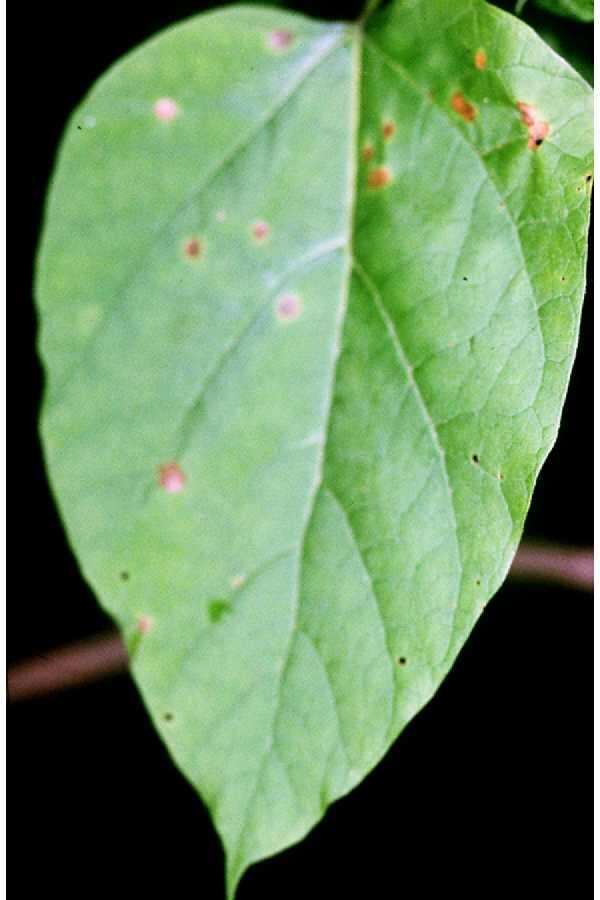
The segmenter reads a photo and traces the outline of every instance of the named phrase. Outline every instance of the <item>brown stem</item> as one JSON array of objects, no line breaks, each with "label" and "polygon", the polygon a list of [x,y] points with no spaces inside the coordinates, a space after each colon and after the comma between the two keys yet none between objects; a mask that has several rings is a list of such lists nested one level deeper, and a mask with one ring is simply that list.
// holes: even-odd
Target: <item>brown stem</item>
[{"label": "brown stem", "polygon": [[[68,688],[90,683],[111,675],[126,671],[129,665],[125,647],[119,636],[111,632],[61,648],[14,665],[8,670],[8,696],[11,701],[24,700],[47,695]],[[593,554],[591,550],[528,542],[521,545],[515,557],[509,575],[516,580],[531,581],[560,585],[568,588],[589,591],[593,590]]]}]

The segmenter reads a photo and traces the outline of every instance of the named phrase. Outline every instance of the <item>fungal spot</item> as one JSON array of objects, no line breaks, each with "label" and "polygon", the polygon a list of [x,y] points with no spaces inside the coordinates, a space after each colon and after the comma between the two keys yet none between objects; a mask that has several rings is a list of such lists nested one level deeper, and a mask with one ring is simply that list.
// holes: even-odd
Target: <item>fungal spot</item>
[{"label": "fungal spot", "polygon": [[566,281],[566,277],[563,275],[562,277],[561,275],[560,281],[563,283],[567,282]]},{"label": "fungal spot", "polygon": [[374,146],[370,143],[366,143],[363,148],[362,153],[363,160],[368,162],[373,158],[374,154]]},{"label": "fungal spot", "polygon": [[487,65],[487,56],[486,51],[480,48],[475,54],[474,61],[476,68],[481,71],[485,69]]},{"label": "fungal spot", "polygon": [[476,579],[476,583],[475,581],[476,586],[481,586],[481,579]]},{"label": "fungal spot", "polygon": [[288,50],[292,45],[294,41],[294,35],[291,31],[284,29],[278,29],[269,33],[267,41],[269,48],[277,52],[282,52]]},{"label": "fungal spot", "polygon": [[396,131],[396,126],[394,122],[390,120],[386,120],[383,124],[382,129],[383,136],[386,141],[392,138]]},{"label": "fungal spot", "polygon": [[252,234],[255,240],[259,242],[263,242],[268,236],[270,232],[269,226],[266,222],[262,221],[258,221],[253,224],[252,229]]},{"label": "fungal spot", "polygon": [[82,130],[82,126],[81,125],[77,125],[77,130]]},{"label": "fungal spot", "polygon": [[183,488],[186,481],[186,476],[178,464],[174,462],[170,462],[159,466],[158,471],[158,478],[160,486],[169,493],[179,493]]},{"label": "fungal spot", "polygon": [[154,625],[154,620],[152,616],[143,615],[138,618],[137,625],[137,629],[140,634],[143,635],[147,634],[152,629]]},{"label": "fungal spot", "polygon": [[403,666],[404,665],[405,665],[407,661],[406,657],[399,657],[397,661],[399,665]]},{"label": "fungal spot", "polygon": [[379,188],[388,185],[392,180],[392,175],[390,169],[386,166],[381,166],[374,169],[368,174],[368,186],[372,188]]},{"label": "fungal spot", "polygon": [[226,221],[226,214],[224,210],[220,210],[216,212],[215,217],[217,221],[221,223]]},{"label": "fungal spot", "polygon": [[204,246],[202,241],[197,237],[191,237],[185,241],[183,251],[185,257],[189,260],[197,261],[197,260],[201,259],[204,254]]},{"label": "fungal spot", "polygon": [[153,107],[154,116],[158,120],[164,122],[173,121],[179,113],[179,107],[175,100],[165,97],[156,100]]},{"label": "fungal spot", "polygon": [[124,582],[128,581],[130,577],[130,573],[126,571],[122,571],[120,574],[120,579]]},{"label": "fungal spot", "polygon": [[475,464],[479,464],[480,460],[478,455],[477,454],[473,454],[471,458],[473,463]]},{"label": "fungal spot", "polygon": [[467,122],[471,122],[475,119],[477,112],[475,107],[465,99],[464,95],[459,92],[455,92],[451,99],[451,103],[453,110]]},{"label": "fungal spot", "polygon": [[240,588],[245,584],[246,580],[246,575],[237,575],[232,578],[230,582],[232,589],[236,590]]},{"label": "fungal spot", "polygon": [[302,306],[301,300],[299,296],[291,293],[287,293],[280,296],[276,302],[276,315],[279,320],[288,322],[297,319],[300,314]]},{"label": "fungal spot", "polygon": [[168,722],[172,721],[174,717],[172,713],[168,712],[165,712],[163,716],[164,720]]},{"label": "fungal spot", "polygon": [[208,613],[211,623],[217,623],[222,619],[224,615],[231,612],[231,606],[228,601],[221,599],[211,600],[208,606]]},{"label": "fungal spot", "polygon": [[549,127],[548,123],[540,120],[536,109],[532,106],[518,101],[517,106],[521,114],[521,120],[527,127],[529,132],[528,147],[531,151],[539,148],[549,133]]}]

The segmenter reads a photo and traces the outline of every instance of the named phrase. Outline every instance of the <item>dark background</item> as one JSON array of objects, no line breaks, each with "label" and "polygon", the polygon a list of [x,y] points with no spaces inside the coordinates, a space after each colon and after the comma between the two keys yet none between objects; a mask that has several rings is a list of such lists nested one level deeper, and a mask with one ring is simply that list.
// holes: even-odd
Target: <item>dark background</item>
[{"label": "dark background", "polygon": [[[351,795],[335,804],[303,843],[250,870],[242,883],[237,900],[280,898],[295,894],[317,898],[455,895],[479,900],[491,889],[508,897],[583,897],[591,842],[590,713],[592,600],[588,594],[508,583],[497,593],[438,694],[398,739],[382,763]],[[222,900],[222,850],[200,799],[175,768],[152,727],[129,676],[123,675],[61,695],[8,707],[13,900],[35,896],[86,897],[92,889],[120,897],[189,894],[209,900]],[[36,428],[42,376],[35,349],[36,324],[31,292],[32,264],[38,240],[43,201],[58,142],[68,114],[100,74],[121,55],[158,30],[204,8],[192,2],[130,4],[107,0],[100,5],[41,4],[33,11],[25,3],[13,11],[13,31],[27,51],[13,77],[29,76],[10,112],[11,132],[19,135],[18,165],[9,170],[9,187],[14,193],[10,228],[13,281],[8,304],[19,357],[11,405],[18,429],[8,481],[19,502],[12,517],[13,577],[8,609],[9,661],[13,662],[112,627],[81,577],[66,541],[47,484]],[[585,303],[581,339],[559,440],[541,475],[527,524],[527,536],[574,544],[591,545],[592,441],[591,437],[592,295]],[[325,18],[354,18],[360,5],[297,1],[290,5]],[[560,19],[561,31],[583,55],[591,51],[591,26],[577,26]],[[22,476],[24,451],[28,487],[25,508]]]}]

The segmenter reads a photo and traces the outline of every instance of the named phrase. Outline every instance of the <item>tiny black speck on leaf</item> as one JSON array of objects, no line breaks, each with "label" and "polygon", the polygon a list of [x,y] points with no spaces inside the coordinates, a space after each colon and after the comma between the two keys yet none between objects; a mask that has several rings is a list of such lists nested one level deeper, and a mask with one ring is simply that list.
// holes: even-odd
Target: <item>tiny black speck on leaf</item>
[{"label": "tiny black speck on leaf", "polygon": [[174,717],[173,718],[173,714],[169,712],[166,712],[163,717],[165,721],[172,721]]},{"label": "tiny black speck on leaf", "polygon": [[472,462],[476,464],[479,464],[479,457],[477,454],[473,454],[472,457]]},{"label": "tiny black speck on leaf", "polygon": [[407,661],[406,657],[399,657],[398,660],[398,664],[401,665],[405,665]]}]

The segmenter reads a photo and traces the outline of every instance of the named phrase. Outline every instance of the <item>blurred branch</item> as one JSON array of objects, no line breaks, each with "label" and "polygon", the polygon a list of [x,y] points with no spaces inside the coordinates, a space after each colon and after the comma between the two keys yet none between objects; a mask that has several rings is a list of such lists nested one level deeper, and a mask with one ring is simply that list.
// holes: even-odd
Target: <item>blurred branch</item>
[{"label": "blurred branch", "polygon": [[[127,670],[128,660],[124,644],[118,635],[112,632],[60,648],[14,665],[8,670],[8,696],[11,701],[16,701],[42,697],[69,688],[90,683]],[[513,580],[551,584],[579,590],[593,591],[593,550],[527,542],[518,549],[509,574]]]}]

